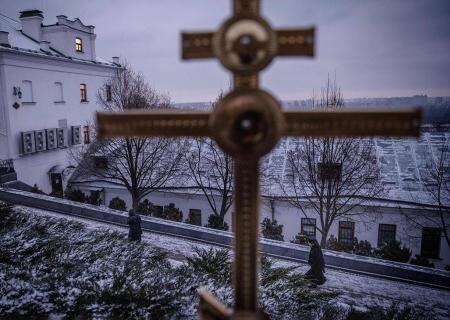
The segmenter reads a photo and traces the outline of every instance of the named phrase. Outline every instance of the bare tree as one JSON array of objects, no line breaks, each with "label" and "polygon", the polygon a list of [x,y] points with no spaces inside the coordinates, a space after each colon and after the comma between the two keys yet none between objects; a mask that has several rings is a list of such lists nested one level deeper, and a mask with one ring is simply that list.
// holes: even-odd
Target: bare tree
[{"label": "bare tree", "polygon": [[[162,188],[171,182],[174,178],[181,158],[180,145],[179,141],[163,138],[122,137],[113,139],[95,140],[78,158],[77,179],[113,183],[125,187],[131,195],[133,208],[136,208],[140,200],[152,192]],[[98,102],[105,111],[117,112],[135,109],[170,109],[170,102],[168,98],[159,94],[146,83],[142,75],[135,72],[126,64],[123,68],[118,70],[115,76],[104,83],[103,87],[99,89],[97,96]],[[99,157],[108,163],[99,167],[98,162]]]},{"label": "bare tree", "polygon": [[[438,148],[437,153],[430,152],[423,170],[418,169],[424,190],[434,206],[434,208],[427,207],[428,210],[418,213],[411,214],[407,211],[400,208],[400,212],[406,217],[409,224],[414,229],[426,227],[432,227],[440,229],[447,244],[450,248],[450,241],[449,237],[450,233],[450,150],[448,141],[443,135],[441,143]],[[413,195],[410,198],[415,199]],[[431,211],[435,212],[434,216]]]},{"label": "bare tree", "polygon": [[[209,218],[208,222],[208,226],[220,229],[229,229],[224,221],[225,216],[232,204],[233,178],[233,164],[232,157],[224,153],[212,139],[206,138],[197,138],[192,140],[190,148],[190,152],[186,153],[186,160],[189,177],[205,197],[213,213]],[[213,104],[213,108],[222,95],[221,93]]]},{"label": "bare tree", "polygon": [[[319,222],[315,227],[321,234],[321,245],[325,246],[329,230],[333,223],[339,218],[348,217],[352,219],[361,219],[362,211],[353,209],[360,206],[369,199],[383,194],[383,186],[379,177],[379,172],[372,140],[347,137],[334,137],[324,138],[306,137],[298,143],[295,148],[287,152],[287,169],[289,173],[280,184],[284,193],[290,200],[292,204],[298,208],[304,217],[317,216]],[[339,88],[336,84],[336,79],[333,83],[328,79],[326,87],[322,89],[320,99],[317,103],[313,98],[313,108],[318,109],[340,109],[344,107],[343,97]]]},{"label": "bare tree", "polygon": [[439,218],[437,224],[441,229],[448,246],[450,247],[449,233],[450,233],[449,227],[450,211],[449,200],[450,202],[450,152],[448,142],[444,140],[444,145],[440,148],[436,160],[432,159],[427,167],[431,179],[434,183],[430,185],[424,184],[427,191],[437,206]]}]

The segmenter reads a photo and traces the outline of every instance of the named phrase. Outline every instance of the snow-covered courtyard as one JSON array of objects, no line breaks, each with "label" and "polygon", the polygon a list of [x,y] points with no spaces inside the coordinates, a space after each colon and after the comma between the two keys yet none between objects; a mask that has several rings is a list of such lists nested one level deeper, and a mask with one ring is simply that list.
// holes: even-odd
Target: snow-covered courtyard
[{"label": "snow-covered courtyard", "polygon": [[[55,213],[16,205],[14,218],[3,219],[0,231],[2,258],[0,262],[0,315],[13,316],[32,314],[61,318],[65,316],[78,314],[83,309],[87,318],[103,318],[115,315],[143,318],[196,318],[197,297],[196,290],[199,286],[205,286],[229,305],[232,301],[232,291],[230,286],[229,263],[223,263],[229,256],[220,248],[167,236],[144,232],[142,245],[129,243],[126,238],[126,228],[74,217],[62,216]],[[450,292],[330,270],[326,272],[327,282],[318,289],[310,289],[299,275],[307,271],[307,265],[264,258],[261,285],[262,308],[274,319],[289,319],[299,317],[301,312],[311,318],[324,319],[331,312],[335,318],[342,319],[349,308],[362,311],[380,308],[387,309],[393,306],[414,308],[416,315],[407,319],[426,319],[425,314],[430,317],[444,319],[450,317]],[[222,270],[202,270],[201,259],[212,259]],[[146,299],[153,296],[153,302]]]}]

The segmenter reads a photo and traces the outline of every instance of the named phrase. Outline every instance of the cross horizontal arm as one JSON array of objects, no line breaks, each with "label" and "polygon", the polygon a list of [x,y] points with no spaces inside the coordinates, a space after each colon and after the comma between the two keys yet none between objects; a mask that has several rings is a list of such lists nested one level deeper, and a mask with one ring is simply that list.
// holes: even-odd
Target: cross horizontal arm
[{"label": "cross horizontal arm", "polygon": [[212,41],[214,34],[213,32],[201,32],[193,33],[183,32],[182,35],[182,59],[186,60],[191,59],[196,59],[213,58],[214,56],[212,45]]},{"label": "cross horizontal arm", "polygon": [[107,138],[123,136],[134,136],[147,137],[154,136],[165,137],[188,136],[210,136],[210,129],[208,123],[210,114],[205,112],[181,112],[159,111],[129,111],[125,112],[97,112],[97,122],[99,138]]},{"label": "cross horizontal arm", "polygon": [[314,56],[314,40],[315,28],[309,28],[307,29],[292,29],[276,30],[278,46],[277,55],[280,56]]},{"label": "cross horizontal arm", "polygon": [[316,137],[345,136],[383,136],[387,137],[396,136],[407,136],[418,137],[420,134],[420,109],[411,109],[405,109],[392,111],[370,110],[365,109],[359,110],[325,111],[292,111],[284,112],[285,121],[286,125],[284,135],[289,136],[311,136]]}]

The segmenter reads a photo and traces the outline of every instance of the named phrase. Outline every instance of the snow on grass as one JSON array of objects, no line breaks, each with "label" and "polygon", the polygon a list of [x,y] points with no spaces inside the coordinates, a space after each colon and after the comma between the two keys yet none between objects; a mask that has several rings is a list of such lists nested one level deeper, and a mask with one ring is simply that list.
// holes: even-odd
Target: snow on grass
[{"label": "snow on grass", "polygon": [[[138,318],[151,315],[162,319],[195,318],[197,302],[196,288],[203,285],[228,304],[232,304],[231,280],[228,263],[218,262],[221,250],[217,247],[148,232],[143,233],[143,244],[130,244],[126,239],[127,228],[75,217],[62,216],[56,213],[16,205],[15,211],[19,218],[15,226],[6,233],[0,228],[0,252],[16,249],[16,256],[23,260],[23,264],[15,261],[11,267],[2,254],[0,261],[0,313],[15,314],[25,310],[43,315],[76,314],[82,309],[86,316],[110,316],[120,311]],[[263,259],[261,300],[263,308],[275,319],[287,319],[299,312],[311,315],[313,309],[316,318],[331,307],[334,313],[350,306],[363,311],[380,305],[385,309],[394,304],[412,305],[421,310],[433,311],[438,318],[445,319],[450,313],[450,292],[422,287],[331,270],[326,273],[328,280],[320,289],[308,289],[300,275],[308,270],[306,265],[273,259]],[[225,270],[204,267],[216,264]],[[55,252],[45,250],[45,246],[51,246]],[[153,302],[149,303],[149,293]],[[308,302],[311,308],[305,308]]]},{"label": "snow on grass", "polygon": [[[232,302],[231,267],[228,250],[216,250],[202,246],[193,248],[192,243],[179,244],[175,253],[168,259],[167,251],[151,245],[152,241],[158,241],[159,245],[174,248],[176,240],[160,236],[145,235],[143,243],[129,243],[123,228],[117,227],[108,228],[98,223],[89,223],[58,217],[40,210],[18,207],[12,212],[0,211],[0,318],[45,318],[63,315],[68,318],[161,319],[196,319],[198,301],[197,290],[202,285],[230,306]],[[287,275],[286,279],[274,276],[269,265],[266,272],[278,285],[272,288],[270,281],[261,291],[268,297],[276,296],[278,291],[283,294],[283,298],[276,302],[266,298],[269,303],[262,306],[275,319],[289,318],[290,312],[307,312],[321,308],[337,294],[309,290],[306,282],[294,275]],[[299,285],[290,286],[294,279]],[[297,299],[298,296],[306,297],[305,301]]]}]

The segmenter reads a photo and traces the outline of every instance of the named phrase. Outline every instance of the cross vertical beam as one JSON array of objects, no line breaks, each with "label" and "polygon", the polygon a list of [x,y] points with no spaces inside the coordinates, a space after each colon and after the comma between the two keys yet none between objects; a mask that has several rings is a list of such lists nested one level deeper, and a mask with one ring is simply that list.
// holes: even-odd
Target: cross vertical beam
[{"label": "cross vertical beam", "polygon": [[235,228],[235,262],[234,266],[235,302],[235,312],[249,312],[256,313],[258,309],[258,273],[259,237],[259,198],[259,159],[252,157],[235,157],[235,196],[234,200]]},{"label": "cross vertical beam", "polygon": [[233,12],[234,16],[248,15],[248,16],[252,15],[256,16],[259,15],[260,9],[260,1],[258,0],[233,0]]}]

